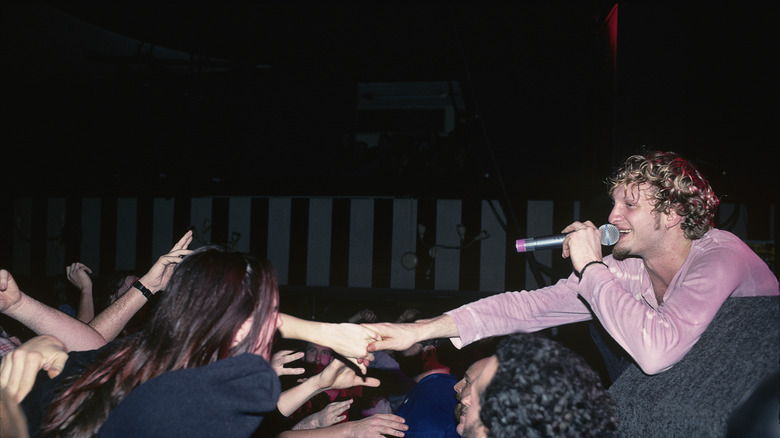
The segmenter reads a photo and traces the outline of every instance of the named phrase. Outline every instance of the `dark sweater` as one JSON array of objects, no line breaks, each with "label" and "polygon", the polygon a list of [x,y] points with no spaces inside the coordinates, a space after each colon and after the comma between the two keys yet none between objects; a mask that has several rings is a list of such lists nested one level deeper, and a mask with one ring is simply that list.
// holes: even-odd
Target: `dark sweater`
[{"label": "dark sweater", "polygon": [[[135,388],[111,413],[99,431],[99,437],[174,437],[178,436],[197,437],[249,437],[261,423],[265,415],[275,411],[281,389],[278,377],[268,363],[260,355],[244,354],[239,356],[218,361],[203,367],[167,372]],[[44,371],[40,373],[33,389],[21,403],[31,437],[38,436],[45,412],[57,392],[70,383],[69,377],[81,375],[87,367],[102,356],[113,350],[114,344],[110,344],[99,350],[70,353],[62,374],[50,380]]]},{"label": "dark sweater", "polygon": [[225,359],[203,367],[167,372],[137,387],[113,410],[99,431],[98,437],[249,437],[260,425],[265,415],[275,410],[280,394],[280,382],[273,369],[262,357],[251,354],[243,354],[236,357]]}]

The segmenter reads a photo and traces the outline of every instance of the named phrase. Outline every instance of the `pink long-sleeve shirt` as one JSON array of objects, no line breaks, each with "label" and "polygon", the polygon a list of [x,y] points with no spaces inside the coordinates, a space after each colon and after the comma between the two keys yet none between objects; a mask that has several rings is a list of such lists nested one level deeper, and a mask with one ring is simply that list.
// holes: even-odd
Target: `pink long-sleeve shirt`
[{"label": "pink long-sleeve shirt", "polygon": [[454,320],[460,335],[451,340],[458,348],[484,338],[521,331],[532,332],[555,326],[597,318],[614,339],[631,355],[645,373],[654,374],[667,370],[680,360],[698,340],[725,300],[730,297],[780,295],[777,278],[755,252],[737,237],[729,232],[712,229],[700,239],[693,241],[689,254],[667,289],[662,304],[658,305],[649,276],[641,259],[631,258],[619,261],[608,255],[603,261],[609,266],[591,265],[581,281],[573,274],[551,286],[532,291],[507,292],[482,299],[447,312]]}]

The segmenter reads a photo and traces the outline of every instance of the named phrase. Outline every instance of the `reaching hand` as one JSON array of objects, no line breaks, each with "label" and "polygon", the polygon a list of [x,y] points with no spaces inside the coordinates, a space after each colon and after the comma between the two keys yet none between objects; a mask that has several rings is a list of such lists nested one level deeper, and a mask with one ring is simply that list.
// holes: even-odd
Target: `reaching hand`
[{"label": "reaching hand", "polygon": [[361,420],[351,421],[332,426],[339,429],[339,434],[334,436],[347,437],[376,438],[381,438],[388,436],[403,437],[405,432],[409,428],[402,417],[390,414],[375,414]]},{"label": "reaching hand", "polygon": [[362,386],[377,387],[381,384],[377,378],[358,376],[353,368],[348,366],[338,358],[334,358],[322,372],[317,375],[318,380],[318,386],[324,390],[333,389],[344,389],[356,386]]},{"label": "reaching hand", "polygon": [[39,371],[44,370],[48,372],[49,377],[56,377],[62,370],[68,358],[67,352],[64,344],[54,336],[42,335],[33,338],[4,356],[0,366],[0,385],[16,402],[20,402],[32,389]]},{"label": "reaching hand", "polygon": [[289,375],[299,375],[305,372],[305,368],[289,368],[285,367],[285,364],[301,359],[306,354],[303,352],[294,352],[291,350],[281,350],[272,355],[271,361],[271,365],[278,376]]},{"label": "reaching hand", "polygon": [[292,428],[292,430],[306,430],[327,427],[344,421],[346,418],[345,412],[349,409],[353,401],[353,398],[348,400],[340,401],[330,403],[324,408],[319,411],[305,417]]},{"label": "reaching hand", "polygon": [[93,273],[91,269],[82,263],[77,262],[66,267],[66,274],[69,282],[82,291],[86,289],[92,290],[92,281],[89,274]]},{"label": "reaching hand", "polygon": [[193,252],[187,248],[192,241],[192,231],[188,230],[184,235],[173,247],[169,253],[161,256],[148,272],[142,277],[141,281],[143,285],[155,292],[165,288],[172,274],[173,268],[184,258]]},{"label": "reaching hand", "polygon": [[327,342],[321,344],[329,347],[336,352],[348,358],[373,360],[373,355],[367,351],[367,346],[378,337],[376,333],[369,329],[360,325],[347,323],[339,324],[326,324],[323,328]]},{"label": "reaching hand", "polygon": [[414,329],[418,326],[414,323],[377,323],[375,324],[362,324],[362,326],[376,333],[377,340],[368,345],[367,349],[371,352],[383,350],[405,351],[418,341]]},{"label": "reaching hand", "polygon": [[16,304],[21,300],[22,293],[9,271],[2,269],[0,272],[0,313],[4,312]]}]

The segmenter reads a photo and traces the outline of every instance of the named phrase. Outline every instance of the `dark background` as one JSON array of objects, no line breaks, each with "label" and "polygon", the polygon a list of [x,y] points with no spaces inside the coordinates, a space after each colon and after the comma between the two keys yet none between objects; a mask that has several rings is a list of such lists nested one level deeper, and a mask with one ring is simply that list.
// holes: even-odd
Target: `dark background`
[{"label": "dark background", "polygon": [[[750,218],[749,239],[768,240],[769,204],[778,200],[776,82],[776,13],[757,5],[714,6],[705,2],[551,1],[449,4],[443,2],[238,4],[230,2],[68,1],[11,1],[3,3],[1,20],[3,129],[0,180],[4,206],[15,196],[179,196],[220,195],[381,196],[499,200],[510,220],[528,199],[581,200],[583,218],[606,217],[609,207],[603,182],[613,167],[643,145],[677,151],[696,162],[725,202],[744,203],[761,213]],[[358,82],[455,81],[466,102],[454,140],[466,146],[469,164],[458,173],[428,173],[345,175],[341,148],[344,137],[356,134]],[[438,311],[453,308],[453,302],[435,298],[426,300]],[[617,4],[617,38],[610,34],[607,20]],[[359,304],[352,295],[340,297],[331,292],[330,302]],[[580,338],[584,333],[564,327],[562,337]],[[172,59],[165,50],[191,56]],[[520,226],[507,234],[523,237]]]},{"label": "dark background", "polygon": [[[775,16],[757,7],[719,7],[696,2],[616,2],[590,0],[574,2],[517,2],[455,5],[443,3],[287,3],[238,6],[230,2],[60,1],[7,2],[3,9],[3,184],[14,193],[97,194],[145,191],[158,194],[371,195],[462,197],[476,194],[497,199],[584,198],[603,195],[603,180],[615,164],[644,144],[680,152],[697,162],[712,180],[717,192],[734,202],[774,200],[777,193],[777,157],[775,75],[770,73],[775,43],[769,32]],[[455,177],[344,178],[339,172],[338,150],[345,134],[354,135],[357,82],[457,81],[467,102],[458,136],[468,147],[468,168]],[[604,23],[615,4],[619,5],[616,69]],[[162,59],[159,47],[193,55],[184,62]],[[130,55],[117,41],[116,34],[132,38],[137,47]]]}]

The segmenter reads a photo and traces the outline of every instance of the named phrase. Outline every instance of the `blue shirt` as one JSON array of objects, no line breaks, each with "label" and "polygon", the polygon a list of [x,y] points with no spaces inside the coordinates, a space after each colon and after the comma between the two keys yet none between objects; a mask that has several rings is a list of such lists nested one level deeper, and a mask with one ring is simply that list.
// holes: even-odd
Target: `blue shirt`
[{"label": "blue shirt", "polygon": [[440,373],[427,376],[418,382],[409,393],[403,403],[397,410],[395,414],[404,418],[409,428],[405,433],[405,437],[410,438],[416,437],[437,438],[459,438],[456,428],[457,424],[454,412],[457,401],[454,389],[457,379],[453,375]]}]

